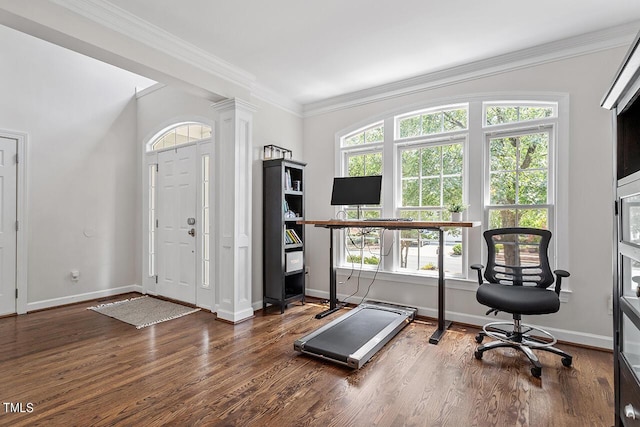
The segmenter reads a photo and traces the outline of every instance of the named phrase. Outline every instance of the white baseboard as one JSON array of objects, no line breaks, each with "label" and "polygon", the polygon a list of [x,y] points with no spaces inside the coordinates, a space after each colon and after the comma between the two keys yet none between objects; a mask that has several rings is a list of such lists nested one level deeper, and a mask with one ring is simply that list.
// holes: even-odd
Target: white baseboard
[{"label": "white baseboard", "polygon": [[[566,342],[609,350],[613,350],[613,341],[612,337],[592,334],[583,332],[554,328],[546,326],[539,326],[543,329],[551,333],[556,339]],[[496,317],[481,316],[455,312],[447,310],[446,315],[446,319],[452,321],[472,325],[479,327],[492,321],[496,321]],[[435,308],[422,307],[412,304],[412,306],[418,309],[418,314],[422,316],[433,318],[437,318],[438,314]],[[323,299],[329,299],[329,292],[306,288],[306,295]],[[347,301],[351,303],[360,303],[361,296]],[[343,302],[349,295],[342,295],[338,294],[338,299]],[[395,303],[391,301],[382,301],[380,302]]]},{"label": "white baseboard", "polygon": [[73,295],[57,298],[27,303],[27,312],[50,308],[85,301],[132,292],[136,292],[143,293],[143,287],[135,284],[116,288],[109,289]]},{"label": "white baseboard", "polygon": [[218,318],[234,324],[249,319],[254,316],[254,312],[253,308],[243,310],[236,312],[231,312],[224,310],[220,309],[218,305],[217,311],[216,309],[216,314]]}]

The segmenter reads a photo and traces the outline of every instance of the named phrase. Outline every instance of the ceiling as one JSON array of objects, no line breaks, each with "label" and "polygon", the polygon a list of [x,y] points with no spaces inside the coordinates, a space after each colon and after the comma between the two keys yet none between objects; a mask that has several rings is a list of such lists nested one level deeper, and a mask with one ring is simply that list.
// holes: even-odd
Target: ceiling
[{"label": "ceiling", "polygon": [[180,39],[255,76],[257,83],[301,105],[502,55],[559,40],[640,20],[640,0],[539,0],[526,2],[509,0],[449,0],[442,2],[423,0],[324,0],[320,1],[288,0],[180,0],[109,0],[112,5],[170,33]]},{"label": "ceiling", "polygon": [[496,0],[451,0],[436,2],[432,0],[180,0],[35,0],[27,2],[0,0],[0,23],[164,83],[181,85],[215,101],[223,98],[254,96],[303,116],[410,91],[615,47],[628,47],[640,27],[640,0],[540,0],[532,1]]}]

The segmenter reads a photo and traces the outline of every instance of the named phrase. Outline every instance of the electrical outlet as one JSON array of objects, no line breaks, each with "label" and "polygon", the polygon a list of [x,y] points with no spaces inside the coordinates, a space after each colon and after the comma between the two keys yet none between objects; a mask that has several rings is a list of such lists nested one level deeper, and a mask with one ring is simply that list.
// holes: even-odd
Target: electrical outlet
[{"label": "electrical outlet", "polygon": [[611,293],[608,298],[607,304],[608,312],[609,315],[613,315],[613,296]]}]

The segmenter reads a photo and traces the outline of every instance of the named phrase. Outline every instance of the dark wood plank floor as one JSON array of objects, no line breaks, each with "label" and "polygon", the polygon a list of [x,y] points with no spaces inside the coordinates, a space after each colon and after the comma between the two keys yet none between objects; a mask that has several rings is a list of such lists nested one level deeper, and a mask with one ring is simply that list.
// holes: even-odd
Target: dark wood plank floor
[{"label": "dark wood plank floor", "polygon": [[[574,356],[574,368],[564,368],[557,357],[541,353],[543,379],[532,378],[526,358],[507,349],[487,353],[481,362],[473,358],[475,330],[454,326],[437,347],[427,342],[435,327],[431,322],[415,322],[407,327],[358,372],[294,352],[293,341],[337,316],[317,320],[313,316],[324,308],[319,305],[292,306],[282,316],[277,309],[235,326],[216,320],[214,315],[203,311],[141,330],[86,309],[92,302],[0,319],[0,402],[0,426],[115,426],[201,425],[206,426],[452,426],[613,426],[613,370],[611,353],[565,346]],[[23,413],[7,411],[6,403],[23,403]]]}]

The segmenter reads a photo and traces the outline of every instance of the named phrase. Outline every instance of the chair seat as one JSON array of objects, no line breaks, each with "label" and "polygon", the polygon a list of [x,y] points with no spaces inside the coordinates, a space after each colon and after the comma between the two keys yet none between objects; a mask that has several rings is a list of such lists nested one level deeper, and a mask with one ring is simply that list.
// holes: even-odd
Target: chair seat
[{"label": "chair seat", "polygon": [[559,297],[554,291],[543,288],[531,286],[521,286],[505,285],[490,283],[483,283],[478,289],[476,295],[478,302],[482,304],[501,311],[516,314],[543,314],[554,313],[558,311],[560,307]]}]

